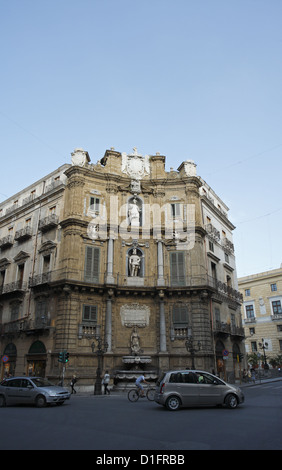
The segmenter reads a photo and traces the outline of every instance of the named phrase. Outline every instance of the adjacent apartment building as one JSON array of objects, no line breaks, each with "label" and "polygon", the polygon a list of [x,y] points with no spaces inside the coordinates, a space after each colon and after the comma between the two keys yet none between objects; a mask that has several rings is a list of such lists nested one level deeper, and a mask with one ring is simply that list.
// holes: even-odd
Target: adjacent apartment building
[{"label": "adjacent apartment building", "polygon": [[[165,157],[159,154],[142,156],[134,148],[132,154],[121,153],[112,148],[97,163],[92,164],[86,150],[75,149],[71,161],[9,199],[0,204],[0,268],[1,376],[11,374],[43,375],[57,381],[64,370],[66,378],[76,374],[84,386],[92,385],[101,369],[108,369],[115,385],[126,384],[144,371],[153,381],[162,370],[195,367],[215,372],[229,380],[238,379],[241,368],[240,359],[244,351],[244,333],[241,322],[240,308],[242,297],[238,289],[232,232],[235,228],[228,218],[228,208],[202,178],[197,176],[195,163],[190,160],[184,161],[177,170],[165,171]],[[69,362],[65,365],[57,361],[62,351],[69,353]]]},{"label": "adjacent apartment building", "polygon": [[250,354],[255,353],[260,353],[261,357],[261,363],[264,367],[265,361],[268,365],[270,360],[282,354],[282,265],[280,268],[239,278],[239,289],[243,297],[242,316],[246,339],[246,352]]}]

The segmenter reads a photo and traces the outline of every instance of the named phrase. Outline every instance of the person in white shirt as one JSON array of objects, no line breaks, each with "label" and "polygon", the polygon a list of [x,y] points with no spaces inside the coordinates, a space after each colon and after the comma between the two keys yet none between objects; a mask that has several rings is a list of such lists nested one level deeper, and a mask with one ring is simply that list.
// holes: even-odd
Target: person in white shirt
[{"label": "person in white shirt", "polygon": [[139,388],[141,392],[140,392],[142,397],[144,397],[144,390],[142,385],[141,384],[141,383],[145,383],[148,384],[148,382],[146,381],[144,376],[142,375],[137,378],[135,383],[138,388]]}]

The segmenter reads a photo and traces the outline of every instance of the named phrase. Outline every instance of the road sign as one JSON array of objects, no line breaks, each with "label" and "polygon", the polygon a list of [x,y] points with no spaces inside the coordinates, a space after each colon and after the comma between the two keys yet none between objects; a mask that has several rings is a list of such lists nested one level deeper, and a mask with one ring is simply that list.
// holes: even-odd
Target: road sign
[{"label": "road sign", "polygon": [[223,350],[222,353],[224,357],[227,357],[229,355],[229,351],[227,350]]},{"label": "road sign", "polygon": [[2,362],[5,363],[9,361],[9,357],[6,355],[5,354],[2,358]]}]

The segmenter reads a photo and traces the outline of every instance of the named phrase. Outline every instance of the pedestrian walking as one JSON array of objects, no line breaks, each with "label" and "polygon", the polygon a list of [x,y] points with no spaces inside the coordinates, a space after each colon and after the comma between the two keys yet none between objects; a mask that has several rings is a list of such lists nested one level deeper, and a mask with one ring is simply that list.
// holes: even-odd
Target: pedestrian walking
[{"label": "pedestrian walking", "polygon": [[255,374],[255,370],[253,369],[251,369],[251,377],[253,384],[255,384],[256,376]]},{"label": "pedestrian walking", "polygon": [[108,370],[106,370],[104,375],[102,383],[103,383],[104,387],[104,393],[106,396],[107,392],[110,396],[110,390],[109,392],[108,385],[110,380],[110,376],[108,372]]},{"label": "pedestrian walking", "polygon": [[76,394],[76,390],[75,390],[74,386],[77,381],[77,379],[75,375],[74,374],[70,383],[71,387],[71,394],[74,394],[72,393]]}]

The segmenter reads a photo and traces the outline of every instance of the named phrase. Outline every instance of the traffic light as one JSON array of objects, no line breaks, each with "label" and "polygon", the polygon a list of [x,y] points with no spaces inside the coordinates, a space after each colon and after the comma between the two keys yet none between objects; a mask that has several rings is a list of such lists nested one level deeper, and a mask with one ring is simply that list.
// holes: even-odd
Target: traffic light
[{"label": "traffic light", "polygon": [[240,353],[238,354],[237,355],[237,362],[242,362],[243,358],[244,358],[244,354]]},{"label": "traffic light", "polygon": [[61,363],[65,362],[65,352],[61,352],[59,353],[58,362],[63,362]]},{"label": "traffic light", "polygon": [[67,352],[65,352],[65,362],[64,360],[65,363],[69,362],[69,353]]}]

